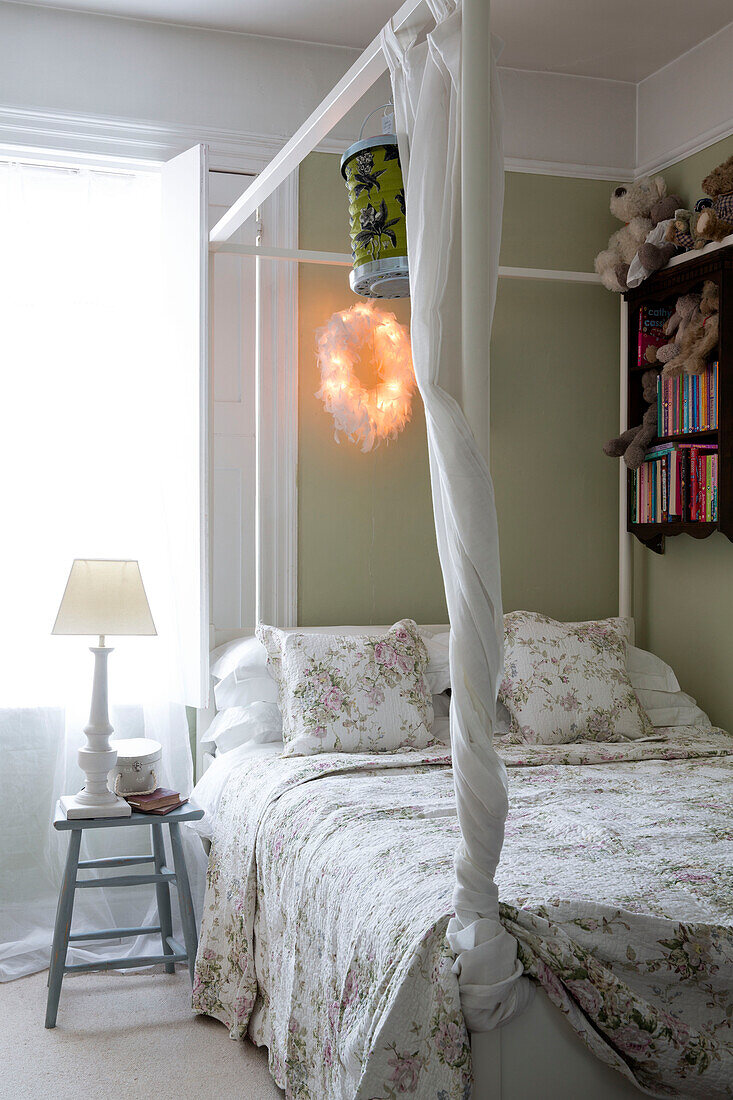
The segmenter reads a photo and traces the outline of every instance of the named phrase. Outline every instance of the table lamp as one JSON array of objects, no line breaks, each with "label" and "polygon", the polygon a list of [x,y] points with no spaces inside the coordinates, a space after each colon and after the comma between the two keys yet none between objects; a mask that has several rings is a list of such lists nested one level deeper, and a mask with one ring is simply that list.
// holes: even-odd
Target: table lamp
[{"label": "table lamp", "polygon": [[109,738],[114,731],[108,717],[107,658],[112,649],[105,645],[105,635],[155,635],[156,631],[143,585],[138,562],[133,560],[101,560],[75,559],[72,566],[52,633],[56,635],[99,635],[99,645],[89,647],[95,658],[92,698],[89,722],[84,731],[88,742],[78,752],[78,762],[86,777],[85,785],[77,795],[62,797],[61,803],[68,819],[130,816],[130,805],[108,788],[108,774],[117,761],[117,752],[110,747]]}]

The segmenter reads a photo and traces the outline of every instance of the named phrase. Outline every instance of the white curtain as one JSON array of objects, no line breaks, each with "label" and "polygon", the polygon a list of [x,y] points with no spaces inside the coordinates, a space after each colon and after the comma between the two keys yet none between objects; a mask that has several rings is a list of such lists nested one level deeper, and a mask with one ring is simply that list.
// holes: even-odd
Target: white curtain
[{"label": "white curtain", "polygon": [[[527,1006],[532,990],[517,959],[516,942],[500,925],[494,877],[502,846],[507,806],[506,772],[492,745],[503,638],[498,535],[493,487],[487,463],[477,447],[462,407],[461,300],[461,10],[452,0],[429,0],[437,27],[420,42],[412,32],[397,35],[390,23],[383,31],[382,43],[391,74],[400,152],[406,188],[407,232],[412,304],[411,337],[416,377],[425,407],[436,532],[451,627],[451,741],[458,814],[462,837],[456,856],[455,914],[447,936],[455,952],[463,1012],[470,1031],[484,1031],[503,1023]],[[502,110],[495,65],[491,64],[491,168],[487,215],[491,225],[490,294],[487,309],[494,314],[503,199]],[[469,365],[469,370],[488,371],[488,347],[485,360]]]},{"label": "white curtain", "polygon": [[[116,737],[149,736],[163,744],[161,783],[188,794],[193,779],[188,727],[178,668],[187,641],[177,628],[179,606],[198,591],[199,579],[176,576],[169,553],[177,538],[164,456],[181,450],[176,364],[167,359],[161,332],[160,179],[156,172],[122,173],[0,162],[0,454],[3,537],[0,541],[0,754],[0,979],[7,980],[48,965],[55,907],[68,837],[51,829],[55,801],[62,793],[75,793],[84,781],[75,759],[88,718],[93,660],[87,647],[96,640],[49,636],[73,557],[138,558],[158,633],[156,638],[109,638],[114,650],[109,663],[111,715]],[[75,907],[74,930],[153,924],[152,886],[133,889],[79,891]],[[88,832],[87,856],[150,852],[147,828]],[[99,942],[70,950],[69,962],[87,962],[102,954],[159,953],[159,941]],[[200,876],[203,859],[198,838],[191,837],[192,876]]]}]

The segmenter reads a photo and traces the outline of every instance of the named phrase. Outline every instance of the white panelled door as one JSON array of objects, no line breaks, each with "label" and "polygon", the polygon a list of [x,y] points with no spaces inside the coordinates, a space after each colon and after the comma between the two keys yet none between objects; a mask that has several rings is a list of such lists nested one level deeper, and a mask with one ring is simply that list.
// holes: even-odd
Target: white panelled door
[{"label": "white panelled door", "polygon": [[[213,415],[211,582],[212,591],[211,616],[213,631],[212,645],[254,629],[256,616],[256,259],[216,252],[211,258],[211,336]],[[210,174],[208,217],[212,227],[241,193],[248,180],[240,174],[218,173]],[[249,220],[236,234],[232,243],[255,245],[257,231],[254,218]]]},{"label": "white panelled door", "polygon": [[178,598],[175,610],[181,644],[179,656],[184,701],[192,707],[206,706],[209,691],[208,466],[209,377],[208,364],[208,171],[206,146],[199,144],[164,164],[161,174],[161,258],[166,316],[160,356],[169,357],[176,370],[160,374],[180,379],[180,386],[169,386],[164,400],[178,430],[167,434],[165,453],[160,455],[167,475],[166,507],[168,511],[169,561]]}]

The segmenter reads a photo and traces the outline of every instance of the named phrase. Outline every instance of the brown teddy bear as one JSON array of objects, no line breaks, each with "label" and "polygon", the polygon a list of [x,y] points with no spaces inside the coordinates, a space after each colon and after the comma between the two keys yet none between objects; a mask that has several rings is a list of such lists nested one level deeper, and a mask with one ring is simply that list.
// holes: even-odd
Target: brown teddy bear
[{"label": "brown teddy bear", "polygon": [[719,289],[717,284],[711,281],[706,281],[703,286],[699,309],[690,320],[682,337],[677,355],[667,362],[662,372],[664,377],[676,376],[684,371],[689,374],[699,374],[705,369],[709,356],[717,346],[719,333]]},{"label": "brown teddy bear", "polygon": [[641,425],[629,429],[617,437],[608,441],[603,448],[605,454],[611,457],[623,456],[626,466],[630,469],[637,469],[642,465],[647,449],[656,436],[657,428],[657,372],[649,370],[642,375],[643,396],[648,405]]},{"label": "brown teddy bear", "polygon": [[621,185],[613,191],[610,202],[611,213],[626,224],[610,236],[608,247],[595,257],[594,266],[604,286],[613,292],[621,292],[627,289],[627,277],[629,266],[652,228],[651,211],[656,202],[666,195],[666,185],[662,176],[652,179],[645,177],[633,183]]},{"label": "brown teddy bear", "polygon": [[659,362],[666,364],[680,353],[682,341],[686,330],[690,323],[700,315],[700,308],[701,294],[692,293],[678,297],[675,306],[675,311],[664,326],[664,333],[668,336],[675,336],[668,343],[658,348],[651,346],[647,348],[646,354],[647,360],[651,363]]},{"label": "brown teddy bear", "polygon": [[693,210],[682,208],[676,210],[672,223],[668,225],[666,233],[666,240],[674,244],[684,251],[702,247],[708,243],[708,238],[702,236],[698,227],[701,214],[706,209],[712,206],[712,199],[705,197],[698,200]]},{"label": "brown teddy bear", "polygon": [[712,207],[701,212],[697,222],[697,229],[700,240],[695,245],[699,248],[710,240],[719,241],[733,233],[733,155],[711,172],[702,182],[702,188],[713,200]]}]

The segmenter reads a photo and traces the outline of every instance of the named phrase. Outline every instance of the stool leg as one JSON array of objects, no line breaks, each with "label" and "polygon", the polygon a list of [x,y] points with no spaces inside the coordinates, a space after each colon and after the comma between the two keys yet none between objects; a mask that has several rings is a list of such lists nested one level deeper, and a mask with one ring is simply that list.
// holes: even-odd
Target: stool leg
[{"label": "stool leg", "polygon": [[194,967],[198,944],[193,907],[186,865],[181,841],[179,824],[175,822],[169,822],[171,844],[173,856],[179,904],[189,971],[192,983],[194,976]]},{"label": "stool leg", "polygon": [[73,909],[77,869],[82,829],[73,829],[70,834],[69,845],[56,918],[49,974],[47,1007],[45,1025],[46,1029],[53,1029],[56,1025],[57,1012],[65,966]]},{"label": "stool leg", "polygon": [[[61,911],[63,895],[63,890],[61,890],[57,902],[57,906],[55,918],[54,929],[55,930],[58,924]],[[50,985],[52,969],[51,960],[50,958],[47,976],[47,987]]]},{"label": "stool leg", "polygon": [[[156,883],[157,904],[163,953],[167,955],[172,955],[173,951],[168,942],[168,937],[172,937],[172,924],[170,894],[170,883]],[[163,825],[151,825],[151,829],[155,871],[157,875],[165,865],[165,854],[163,834]],[[165,972],[171,974],[175,972],[175,964],[171,962],[165,962]]]}]

